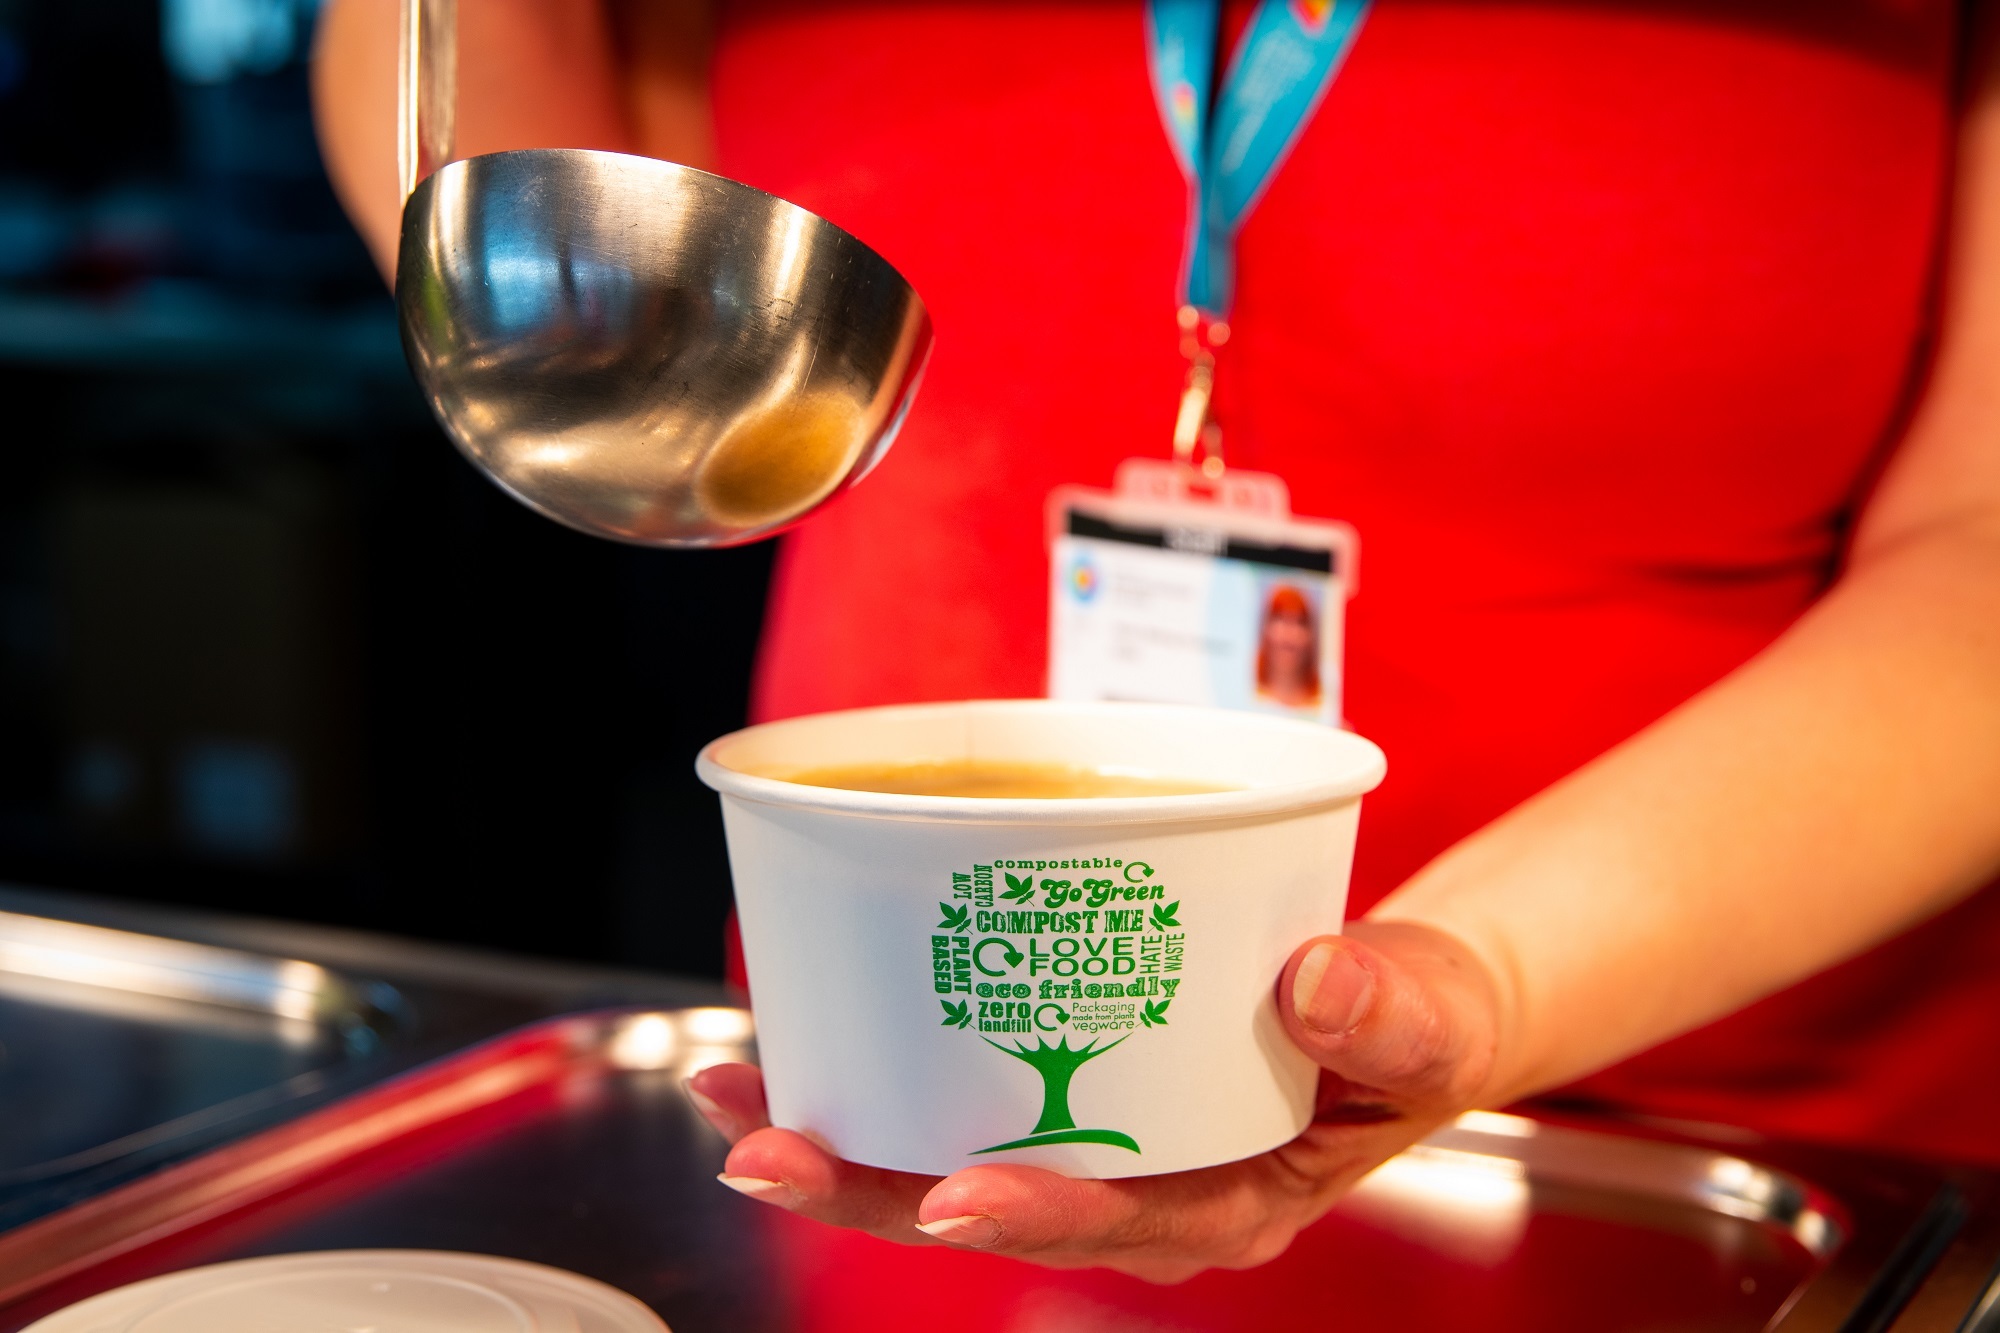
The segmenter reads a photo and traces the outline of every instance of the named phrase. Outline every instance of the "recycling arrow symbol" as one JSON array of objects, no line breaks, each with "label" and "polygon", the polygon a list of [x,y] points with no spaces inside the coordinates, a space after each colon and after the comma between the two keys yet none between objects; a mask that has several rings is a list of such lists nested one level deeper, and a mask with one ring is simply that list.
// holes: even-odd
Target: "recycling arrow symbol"
[{"label": "recycling arrow symbol", "polygon": [[[1053,1031],[1059,1026],[1066,1023],[1070,1020],[1071,1015],[1059,1005],[1052,1003],[1044,1003],[1035,1010],[1035,1022],[1037,1027],[1047,1031]],[[1043,1013],[1052,1009],[1056,1016],[1056,1022],[1052,1024],[1044,1023],[1042,1017]]]},{"label": "recycling arrow symbol", "polygon": [[990,945],[999,944],[1002,948],[1008,967],[1017,967],[1024,959],[1024,955],[1013,946],[1011,942],[1001,937],[989,937],[980,941],[973,949],[973,962],[983,974],[990,976],[1000,976],[1005,974],[1005,969],[994,969],[986,966],[983,960],[983,950]]}]

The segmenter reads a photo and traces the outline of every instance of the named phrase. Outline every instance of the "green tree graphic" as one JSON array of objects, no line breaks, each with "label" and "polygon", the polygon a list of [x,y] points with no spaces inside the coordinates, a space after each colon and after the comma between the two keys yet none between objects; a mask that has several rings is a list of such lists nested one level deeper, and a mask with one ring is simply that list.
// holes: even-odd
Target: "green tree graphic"
[{"label": "green tree graphic", "polygon": [[1040,1117],[1029,1136],[975,1151],[986,1153],[1031,1146],[1065,1143],[1102,1143],[1140,1153],[1139,1145],[1129,1136],[1114,1130],[1077,1129],[1068,1101],[1071,1080],[1078,1067],[1120,1045],[1125,1037],[1099,1048],[1094,1040],[1082,1048],[1070,1048],[1066,1033],[1054,1048],[1038,1037],[1036,1050],[1018,1043],[1011,1048],[985,1038],[991,1046],[1030,1065],[1043,1079],[1044,1099]]}]

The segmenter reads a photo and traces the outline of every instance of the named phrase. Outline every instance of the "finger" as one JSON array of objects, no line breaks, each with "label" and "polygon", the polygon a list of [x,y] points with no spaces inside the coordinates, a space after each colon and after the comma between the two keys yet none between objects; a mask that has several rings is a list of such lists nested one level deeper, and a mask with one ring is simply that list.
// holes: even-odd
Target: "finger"
[{"label": "finger", "polygon": [[1373,1092],[1392,1105],[1459,1101],[1479,1086],[1491,1061],[1491,1005],[1478,1000],[1478,977],[1470,974],[1453,941],[1420,927],[1386,926],[1367,929],[1378,945],[1355,937],[1324,937],[1308,942],[1289,962],[1279,982],[1280,1009],[1292,1039],[1325,1068],[1350,1084],[1362,1102]]},{"label": "finger", "polygon": [[1178,1281],[1211,1267],[1249,1267],[1280,1254],[1304,1220],[1305,1192],[1267,1157],[1200,1171],[1122,1180],[1076,1180],[1032,1167],[1001,1165],[971,1167],[935,1184],[918,1208],[919,1229],[957,1247],[1011,1255],[1052,1267],[1109,1266],[1153,1281]]},{"label": "finger", "polygon": [[728,1063],[707,1067],[683,1081],[683,1088],[691,1104],[713,1128],[732,1144],[750,1133],[769,1126],[761,1071],[755,1066],[739,1063]]},{"label": "finger", "polygon": [[726,1160],[722,1183],[745,1195],[829,1224],[858,1229],[906,1244],[931,1243],[931,1239],[916,1229],[917,1206],[937,1178],[858,1165],[838,1158],[806,1136],[791,1130],[764,1128],[747,1135],[734,1146]]}]

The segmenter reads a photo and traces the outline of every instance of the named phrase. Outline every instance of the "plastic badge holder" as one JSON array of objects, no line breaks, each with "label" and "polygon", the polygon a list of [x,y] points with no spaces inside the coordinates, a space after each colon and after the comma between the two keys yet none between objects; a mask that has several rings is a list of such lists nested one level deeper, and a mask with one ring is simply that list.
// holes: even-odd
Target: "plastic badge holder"
[{"label": "plastic badge holder", "polygon": [[665,1324],[639,1301],[601,1282],[553,1267],[487,1255],[411,1250],[358,1250],[270,1256],[200,1267],[154,1278],[98,1295],[31,1325],[24,1333],[267,1333],[274,1328],[306,1333],[629,1333],[670,1333]]}]

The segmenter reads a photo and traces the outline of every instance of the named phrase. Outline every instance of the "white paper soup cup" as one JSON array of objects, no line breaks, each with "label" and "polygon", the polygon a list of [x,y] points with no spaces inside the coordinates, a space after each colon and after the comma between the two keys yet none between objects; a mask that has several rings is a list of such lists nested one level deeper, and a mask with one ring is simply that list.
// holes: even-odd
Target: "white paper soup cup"
[{"label": "white paper soup cup", "polygon": [[[1274,984],[1290,952],[1306,939],[1341,928],[1361,795],[1381,781],[1386,762],[1373,743],[1318,724],[1237,712],[1139,704],[991,701],[853,710],[759,725],[712,742],[696,760],[701,779],[720,792],[771,1118],[862,1164],[933,1175],[991,1162],[1027,1163],[1075,1176],[1110,1178],[1180,1171],[1245,1158],[1285,1143],[1309,1124],[1318,1070],[1282,1032]],[[1083,799],[998,799],[901,795],[800,785],[782,777],[823,766],[968,760],[1081,766],[1232,786],[1218,793]]]}]

